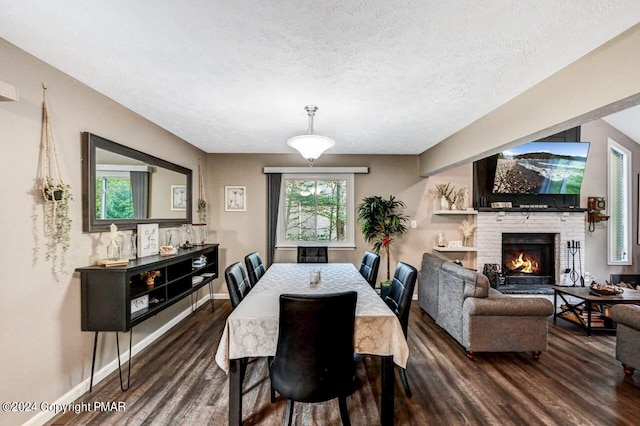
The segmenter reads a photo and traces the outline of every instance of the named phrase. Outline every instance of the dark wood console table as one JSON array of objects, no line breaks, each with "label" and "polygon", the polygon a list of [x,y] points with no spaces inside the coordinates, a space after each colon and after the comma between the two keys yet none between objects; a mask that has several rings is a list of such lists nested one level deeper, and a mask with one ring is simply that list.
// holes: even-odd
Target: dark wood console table
[{"label": "dark wood console table", "polygon": [[98,334],[102,330],[116,332],[116,344],[120,377],[121,389],[125,391],[129,388],[131,360],[131,332],[129,342],[129,363],[127,385],[123,384],[118,332],[131,331],[134,326],[157,314],[185,297],[191,296],[192,310],[194,310],[192,295],[205,285],[209,285],[211,307],[213,311],[213,302],[212,281],[219,276],[218,265],[218,244],[209,244],[188,249],[180,249],[176,255],[168,256],[154,255],[130,261],[127,266],[117,267],[89,266],[75,269],[81,274],[81,330],[95,332],[93,349],[90,384],[90,392],[92,389]]},{"label": "dark wood console table", "polygon": [[[616,328],[608,327],[594,327],[592,324],[592,316],[599,313],[593,311],[593,305],[600,305],[631,304],[640,304],[640,291],[625,288],[623,293],[618,295],[612,296],[592,294],[589,287],[553,286],[554,292],[554,324],[557,318],[559,318],[572,322],[582,327],[587,332],[587,336],[591,335],[592,330],[607,330],[612,331]],[[565,296],[572,296],[581,300],[577,303],[570,303]],[[558,295],[564,303],[559,313],[557,309]],[[586,319],[580,313],[586,310]]]}]

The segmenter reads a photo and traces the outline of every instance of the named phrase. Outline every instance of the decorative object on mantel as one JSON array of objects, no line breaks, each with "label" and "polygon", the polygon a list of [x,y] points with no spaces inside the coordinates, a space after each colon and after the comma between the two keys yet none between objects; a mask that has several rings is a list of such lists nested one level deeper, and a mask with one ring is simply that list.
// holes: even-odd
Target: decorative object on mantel
[{"label": "decorative object on mantel", "polygon": [[361,224],[361,230],[366,242],[370,242],[374,241],[373,249],[378,255],[381,248],[385,248],[387,265],[387,281],[390,280],[390,247],[394,236],[402,236],[408,231],[404,223],[408,218],[397,211],[405,207],[405,203],[396,199],[391,195],[387,201],[379,196],[371,196],[363,199],[361,203],[357,206],[358,220]]},{"label": "decorative object on mantel", "polygon": [[318,106],[310,105],[305,107],[309,118],[307,134],[293,137],[287,141],[287,145],[299,151],[301,155],[309,161],[309,166],[312,167],[315,159],[319,158],[322,153],[335,145],[335,141],[329,137],[317,135],[314,134],[314,118],[315,114],[318,110]]},{"label": "decorative object on mantel", "polygon": [[138,244],[138,257],[143,257],[151,255],[158,254],[159,248],[158,230],[159,228],[158,224],[137,224]]},{"label": "decorative object on mantel", "polygon": [[140,274],[141,276],[145,281],[147,289],[151,289],[154,288],[155,284],[155,278],[161,276],[161,274],[159,270],[153,270],[151,271],[147,271]]},{"label": "decorative object on mantel", "polygon": [[97,264],[108,268],[111,267],[116,267],[127,266],[129,261],[129,260],[124,258],[120,258],[118,259],[100,259],[96,261]]},{"label": "decorative object on mantel", "polygon": [[187,249],[193,248],[193,229],[192,225],[188,224],[183,224],[180,229],[182,248]]},{"label": "decorative object on mantel", "polygon": [[110,241],[107,247],[107,259],[112,260],[120,258],[120,247],[117,240],[118,238],[118,229],[116,225],[112,223],[110,226]]},{"label": "decorative object on mantel", "polygon": [[160,255],[163,256],[167,256],[176,255],[178,252],[177,248],[174,247],[170,245],[163,245],[165,246],[160,246]]},{"label": "decorative object on mantel", "polygon": [[470,196],[470,192],[468,186],[463,186],[458,192],[458,196],[459,208],[462,210],[466,210],[471,207],[469,202]]},{"label": "decorative object on mantel", "polygon": [[451,185],[451,183],[445,184],[436,184],[436,192],[440,199],[440,210],[448,210],[455,209],[456,201],[458,194],[455,190],[455,186]]},{"label": "decorative object on mantel", "polygon": [[463,246],[470,246],[470,241],[474,231],[476,228],[476,224],[473,223],[466,220],[463,220],[459,228],[462,232],[464,237],[463,242]]},{"label": "decorative object on mantel", "polygon": [[205,198],[205,192],[203,175],[202,170],[200,165],[198,165],[199,194],[198,199],[198,205],[197,210],[199,217],[199,222],[206,225],[207,219],[207,202]]},{"label": "decorative object on mantel", "polygon": [[72,221],[69,215],[69,202],[73,199],[70,186],[64,183],[61,176],[59,163],[50,120],[47,99],[47,88],[43,85],[43,110],[41,140],[41,165],[38,180],[44,203],[44,232],[47,239],[45,259],[53,261],[52,269],[55,276],[66,269],[66,254],[70,245],[70,234]]},{"label": "decorative object on mantel", "polygon": [[438,247],[445,247],[446,244],[444,234],[443,232],[438,232],[437,235],[436,239],[436,243]]}]

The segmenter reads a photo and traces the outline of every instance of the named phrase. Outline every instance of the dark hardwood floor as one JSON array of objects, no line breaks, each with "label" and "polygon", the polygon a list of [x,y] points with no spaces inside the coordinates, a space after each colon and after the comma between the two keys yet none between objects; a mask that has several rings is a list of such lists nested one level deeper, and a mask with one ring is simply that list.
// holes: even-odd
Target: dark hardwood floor
[{"label": "dark hardwood floor", "polygon": [[[549,320],[549,349],[537,363],[529,353],[479,353],[474,361],[468,360],[463,349],[414,303],[410,317],[409,338],[410,355],[408,372],[413,398],[406,398],[397,376],[395,405],[396,425],[637,425],[640,421],[640,372],[626,379],[621,366],[615,359],[615,335],[595,332],[591,338],[573,325],[560,320],[556,326]],[[227,377],[214,360],[224,321],[231,311],[230,301],[216,301],[214,314],[206,304],[133,359],[130,390],[121,393],[117,371],[95,386],[92,393],[85,394],[76,402],[126,402],[126,412],[85,411],[79,414],[67,413],[52,420],[49,425],[227,425],[228,390]],[[266,361],[258,359],[249,362],[244,385],[244,425],[280,425],[284,421],[285,401],[269,402],[269,387]],[[379,425],[379,403],[380,397],[379,360],[374,357],[365,357],[357,363],[358,390],[347,399],[353,425]],[[341,425],[337,400],[316,404],[296,404],[294,420],[297,425]]]}]

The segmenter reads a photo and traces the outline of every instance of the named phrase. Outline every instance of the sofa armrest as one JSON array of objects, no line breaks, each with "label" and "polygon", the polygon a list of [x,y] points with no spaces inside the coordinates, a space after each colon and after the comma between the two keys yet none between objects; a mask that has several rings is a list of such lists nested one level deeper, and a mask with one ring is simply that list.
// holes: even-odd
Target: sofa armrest
[{"label": "sofa armrest", "polygon": [[640,331],[640,306],[635,305],[617,304],[612,307],[611,313],[611,317],[615,322],[626,325],[630,327]]},{"label": "sofa armrest", "polygon": [[549,316],[553,314],[553,305],[549,300],[542,298],[527,298],[505,297],[494,298],[491,297],[487,298],[466,298],[463,309],[468,315],[485,316]]}]

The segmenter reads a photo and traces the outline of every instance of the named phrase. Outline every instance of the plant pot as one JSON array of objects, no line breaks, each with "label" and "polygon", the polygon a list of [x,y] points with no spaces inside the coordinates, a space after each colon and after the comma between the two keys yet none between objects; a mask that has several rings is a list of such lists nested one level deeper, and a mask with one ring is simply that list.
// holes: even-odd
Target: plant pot
[{"label": "plant pot", "polygon": [[392,281],[390,280],[385,281],[381,282],[380,293],[380,297],[384,300],[388,294],[390,290]]},{"label": "plant pot", "polygon": [[53,193],[53,198],[50,190],[45,190],[44,195],[45,193],[45,199],[46,201],[50,201],[54,200],[57,201],[61,201],[63,198],[64,191],[62,190],[54,190]]}]

